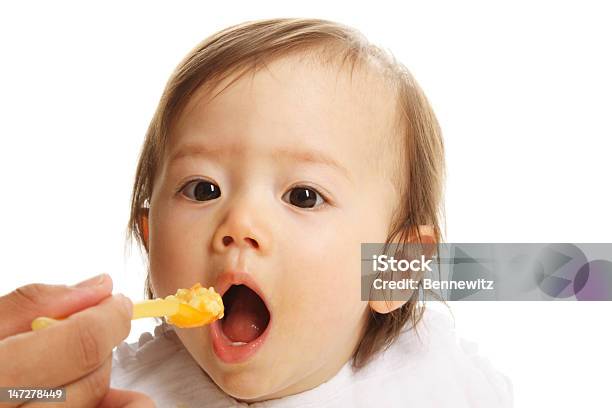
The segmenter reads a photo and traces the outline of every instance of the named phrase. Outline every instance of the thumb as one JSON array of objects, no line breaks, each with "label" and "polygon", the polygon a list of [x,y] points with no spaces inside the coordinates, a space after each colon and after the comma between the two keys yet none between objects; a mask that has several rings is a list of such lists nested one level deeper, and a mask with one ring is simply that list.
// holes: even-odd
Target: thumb
[{"label": "thumb", "polygon": [[146,395],[138,392],[116,389],[111,388],[106,395],[98,408],[154,408],[155,406],[154,402]]},{"label": "thumb", "polygon": [[0,336],[0,340],[13,335],[31,330],[30,324],[35,317],[45,316],[55,318],[65,317],[91,306],[95,305],[112,293],[112,280],[108,274],[102,274],[73,286],[58,285],[34,284],[23,286],[0,298]]}]

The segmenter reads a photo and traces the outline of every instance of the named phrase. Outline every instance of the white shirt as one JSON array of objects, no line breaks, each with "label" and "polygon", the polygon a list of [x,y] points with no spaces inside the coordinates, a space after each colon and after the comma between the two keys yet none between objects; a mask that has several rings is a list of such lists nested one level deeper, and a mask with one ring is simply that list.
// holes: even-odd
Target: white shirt
[{"label": "white shirt", "polygon": [[417,327],[418,336],[413,329],[405,329],[391,347],[377,356],[360,370],[354,372],[349,362],[330,380],[313,389],[287,397],[249,404],[237,401],[217,387],[186,350],[171,326],[163,324],[155,328],[155,334],[143,333],[138,343],[123,343],[114,350],[111,387],[143,392],[153,399],[159,408],[232,407],[274,408],[287,407],[419,407],[488,408],[513,406],[512,385],[508,378],[496,371],[486,359],[477,355],[475,344],[456,339],[451,319],[443,313],[427,309],[422,320]]}]

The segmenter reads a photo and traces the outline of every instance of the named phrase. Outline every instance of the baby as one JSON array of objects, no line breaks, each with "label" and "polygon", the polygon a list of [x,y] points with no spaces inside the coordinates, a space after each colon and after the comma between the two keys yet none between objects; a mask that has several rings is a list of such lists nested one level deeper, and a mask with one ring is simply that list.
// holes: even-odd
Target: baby
[{"label": "baby", "polygon": [[505,378],[457,345],[448,322],[413,301],[365,301],[361,299],[360,244],[367,242],[440,242],[444,157],[440,128],[426,98],[406,68],[353,29],[330,21],[305,19],[276,19],[250,22],[225,29],[202,42],[180,64],[167,85],[148,130],[138,166],[132,199],[130,231],[146,250],[149,264],[148,297],[164,297],[195,282],[214,287],[223,297],[226,310],[224,319],[197,329],[159,328],[156,337],[143,335],[138,345],[123,344],[116,350],[111,385],[145,392],[162,406],[238,406],[265,401],[262,406],[453,406],[508,406],[511,388]]}]

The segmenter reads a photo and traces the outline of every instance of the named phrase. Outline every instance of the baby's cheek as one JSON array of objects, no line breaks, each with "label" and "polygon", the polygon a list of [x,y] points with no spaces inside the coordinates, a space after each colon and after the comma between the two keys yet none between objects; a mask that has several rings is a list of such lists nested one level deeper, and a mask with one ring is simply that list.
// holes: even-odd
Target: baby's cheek
[{"label": "baby's cheek", "polygon": [[360,246],[354,237],[351,242],[343,235],[325,230],[317,235],[318,240],[300,251],[287,251],[292,257],[282,264],[288,265],[282,278],[284,283],[277,293],[282,294],[278,299],[283,303],[279,310],[283,317],[278,320],[281,337],[285,355],[301,373],[326,365],[340,366],[350,358],[350,354],[359,338],[362,319],[367,302],[361,302],[360,281]]},{"label": "baby's cheek", "polygon": [[367,306],[367,302],[362,302],[360,298],[360,281],[359,276],[351,276],[336,270],[318,276],[318,279],[310,279],[302,286],[307,289],[294,299],[294,304],[292,310],[296,313],[293,317],[291,322],[299,336],[303,338],[308,345],[308,349],[321,358],[335,358],[339,355],[343,355],[345,350],[352,350],[351,342],[358,340],[360,323],[363,312]]}]

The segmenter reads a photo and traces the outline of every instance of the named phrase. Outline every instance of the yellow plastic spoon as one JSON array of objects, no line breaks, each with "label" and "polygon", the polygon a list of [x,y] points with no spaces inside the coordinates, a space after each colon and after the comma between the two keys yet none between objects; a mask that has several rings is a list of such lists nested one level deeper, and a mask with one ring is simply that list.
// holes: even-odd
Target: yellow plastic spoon
[{"label": "yellow plastic spoon", "polygon": [[[168,323],[180,328],[191,328],[205,325],[223,317],[224,308],[221,296],[212,287],[205,289],[198,283],[188,289],[179,289],[175,295],[170,295],[165,298],[154,299],[138,302],[133,305],[133,313],[132,320],[147,317],[160,317],[165,316]],[[55,319],[47,317],[38,317],[31,322],[32,330],[39,330],[47,327],[64,318]]]}]

